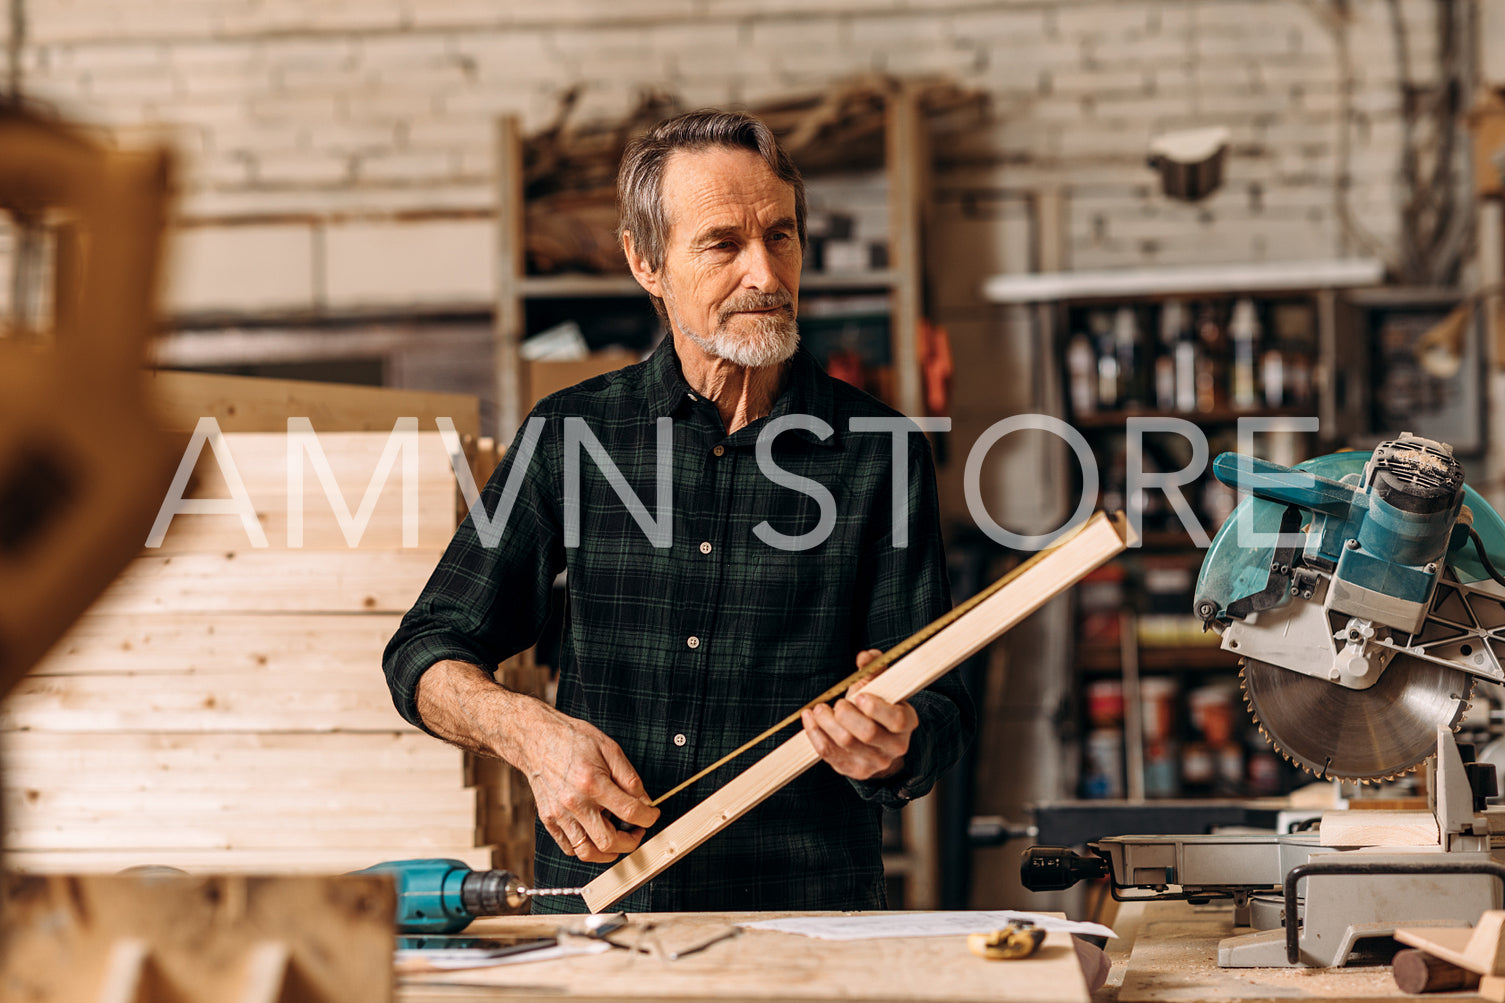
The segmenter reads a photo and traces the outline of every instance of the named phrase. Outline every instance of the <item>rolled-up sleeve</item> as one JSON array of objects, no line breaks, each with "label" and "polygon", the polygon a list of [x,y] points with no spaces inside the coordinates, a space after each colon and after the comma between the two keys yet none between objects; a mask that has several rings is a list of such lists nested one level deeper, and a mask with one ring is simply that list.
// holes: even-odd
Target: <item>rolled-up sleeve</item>
[{"label": "rolled-up sleeve", "polygon": [[481,525],[477,524],[475,509],[463,520],[412,608],[406,613],[384,652],[383,668],[395,707],[407,721],[427,731],[418,713],[416,697],[420,676],[436,663],[452,659],[480,666],[488,671],[536,641],[548,616],[552,583],[565,564],[554,476],[555,419],[534,411],[480,493]]}]

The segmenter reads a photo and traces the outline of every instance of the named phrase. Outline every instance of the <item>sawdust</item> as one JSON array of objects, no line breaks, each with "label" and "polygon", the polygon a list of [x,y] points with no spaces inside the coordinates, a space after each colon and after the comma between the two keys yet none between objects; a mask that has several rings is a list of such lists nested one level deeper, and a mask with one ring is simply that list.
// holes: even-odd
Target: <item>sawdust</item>
[{"label": "sawdust", "polygon": [[1217,942],[1232,932],[1231,913],[1202,917],[1187,911],[1172,914],[1176,919],[1155,921],[1168,913],[1151,910],[1135,943],[1116,995],[1093,998],[1095,1003],[1203,1003],[1271,1001],[1303,998],[1360,1001],[1406,998],[1395,984],[1388,964],[1355,965],[1339,969],[1291,968],[1224,969],[1217,966]]}]

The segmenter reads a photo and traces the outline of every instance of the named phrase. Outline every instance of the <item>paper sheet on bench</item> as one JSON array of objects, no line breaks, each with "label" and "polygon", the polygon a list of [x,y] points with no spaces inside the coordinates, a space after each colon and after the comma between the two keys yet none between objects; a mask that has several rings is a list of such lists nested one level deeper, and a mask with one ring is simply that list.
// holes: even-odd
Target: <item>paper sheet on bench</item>
[{"label": "paper sheet on bench", "polygon": [[847,916],[794,917],[741,923],[743,927],[795,933],[827,940],[845,940],[963,935],[1000,929],[1015,921],[1026,920],[1049,932],[1062,931],[1092,936],[1117,937],[1111,929],[1100,924],[1077,921],[1036,913],[1004,910],[994,911],[902,912]]}]

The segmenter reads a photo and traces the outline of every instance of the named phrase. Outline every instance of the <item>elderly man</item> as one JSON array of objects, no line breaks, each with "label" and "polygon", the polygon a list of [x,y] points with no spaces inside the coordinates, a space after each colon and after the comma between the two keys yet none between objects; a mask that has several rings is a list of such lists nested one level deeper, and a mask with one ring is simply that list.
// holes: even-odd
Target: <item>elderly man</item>
[{"label": "elderly man", "polygon": [[[696,112],[663,123],[628,148],[617,181],[622,246],[633,275],[650,295],[671,332],[648,360],[540,400],[483,494],[487,523],[466,519],[383,659],[395,703],[406,718],[448,742],[511,762],[528,777],[540,813],[535,878],[541,886],[580,886],[787,736],[782,734],[655,809],[649,800],[735,748],[949,608],[929,444],[891,409],[827,375],[799,345],[796,322],[807,209],[801,177],[764,124],[741,113]],[[961,685],[949,679],[897,706],[860,691],[804,714],[802,726],[824,761],[622,903],[630,910],[851,909],[884,906],[880,812],[923,794],[956,758],[974,730],[972,707]],[[534,642],[546,621],[552,584],[564,570],[568,597],[556,706],[503,689],[490,668]],[[571,908],[571,899],[540,899],[534,909]]]}]

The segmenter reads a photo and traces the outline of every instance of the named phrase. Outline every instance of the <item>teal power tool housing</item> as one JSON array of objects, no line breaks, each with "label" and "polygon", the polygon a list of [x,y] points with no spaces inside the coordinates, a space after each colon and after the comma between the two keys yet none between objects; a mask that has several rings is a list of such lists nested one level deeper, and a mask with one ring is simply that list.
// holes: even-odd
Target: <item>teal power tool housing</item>
[{"label": "teal power tool housing", "polygon": [[1204,626],[1220,631],[1222,648],[1242,655],[1241,676],[1248,704],[1266,737],[1285,757],[1319,776],[1371,782],[1408,771],[1435,753],[1437,727],[1458,728],[1476,677],[1505,683],[1505,583],[1489,560],[1505,553],[1505,521],[1464,479],[1464,471],[1449,445],[1406,433],[1367,452],[1347,452],[1318,457],[1290,467],[1230,452],[1216,457],[1212,471],[1219,480],[1248,494],[1220,529],[1203,561],[1193,605]]},{"label": "teal power tool housing", "polygon": [[355,873],[392,875],[396,883],[397,899],[396,932],[408,934],[452,934],[462,930],[478,917],[511,914],[522,912],[530,901],[529,889],[514,875],[507,870],[475,870],[456,859],[429,858],[386,862]]}]

